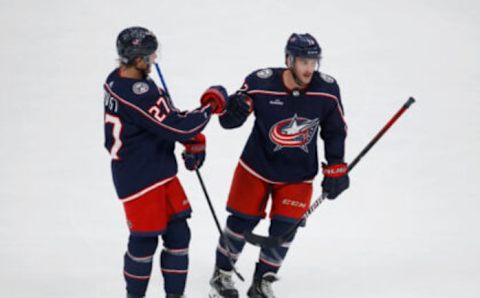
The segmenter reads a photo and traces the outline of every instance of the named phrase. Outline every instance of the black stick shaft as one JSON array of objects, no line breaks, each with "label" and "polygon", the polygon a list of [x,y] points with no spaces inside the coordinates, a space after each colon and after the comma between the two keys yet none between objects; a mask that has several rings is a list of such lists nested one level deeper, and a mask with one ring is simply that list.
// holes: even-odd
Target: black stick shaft
[{"label": "black stick shaft", "polygon": [[415,101],[414,97],[410,97],[407,101],[402,107],[375,136],[367,145],[349,165],[348,167],[349,171],[351,171],[365,154],[370,150],[387,131],[397,120]]},{"label": "black stick shaft", "polygon": [[200,173],[198,169],[194,172],[196,172],[198,178],[201,185],[203,191],[205,195],[209,208],[212,214],[217,228],[220,234],[223,235],[223,233],[221,227],[221,226],[217,217],[209,196],[205,186],[204,182]]},{"label": "black stick shaft", "polygon": [[[216,226],[221,238],[225,242],[226,246],[227,254],[230,254],[230,250],[231,244],[228,239],[224,234],[222,230],[217,216],[209,196],[203,180],[201,175],[199,169],[196,169],[195,171],[198,178],[206,199],[210,210],[215,222]],[[231,257],[232,256],[227,256],[229,262],[232,267],[233,271],[241,281],[245,281],[242,275],[236,270],[235,265]]]}]

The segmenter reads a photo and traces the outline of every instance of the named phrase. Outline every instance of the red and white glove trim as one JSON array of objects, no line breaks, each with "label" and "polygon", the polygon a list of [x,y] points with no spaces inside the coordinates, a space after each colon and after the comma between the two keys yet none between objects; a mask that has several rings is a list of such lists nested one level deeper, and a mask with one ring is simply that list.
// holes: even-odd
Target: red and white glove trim
[{"label": "red and white glove trim", "polygon": [[346,163],[338,163],[340,164],[336,164],[328,166],[329,165],[323,164],[322,167],[323,171],[323,175],[326,177],[338,178],[343,176],[347,174],[348,172],[348,167]]},{"label": "red and white glove trim", "polygon": [[200,100],[202,105],[203,106],[211,104],[211,102],[215,102],[215,108],[213,111],[214,114],[219,114],[223,112],[225,108],[226,104],[226,100],[223,94],[218,90],[214,88],[209,88],[208,90],[203,93]]},{"label": "red and white glove trim", "polygon": [[185,142],[182,143],[185,147],[185,152],[190,154],[194,154],[204,152],[206,149],[206,138],[204,134],[200,133],[199,133],[191,139]]}]

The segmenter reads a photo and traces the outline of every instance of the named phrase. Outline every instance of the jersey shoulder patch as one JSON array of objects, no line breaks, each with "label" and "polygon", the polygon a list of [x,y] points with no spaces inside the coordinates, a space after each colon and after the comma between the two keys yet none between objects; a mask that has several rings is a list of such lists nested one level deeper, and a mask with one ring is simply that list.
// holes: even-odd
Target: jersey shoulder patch
[{"label": "jersey shoulder patch", "polygon": [[266,69],[262,69],[256,72],[257,77],[261,78],[262,79],[266,79],[272,76],[273,72],[274,71],[270,68],[264,68]]},{"label": "jersey shoulder patch", "polygon": [[141,95],[147,93],[149,90],[150,89],[148,84],[144,82],[137,82],[133,84],[132,89],[133,93],[134,93],[137,95]]},{"label": "jersey shoulder patch", "polygon": [[327,82],[325,83],[330,83],[330,84],[335,82],[335,79],[331,76],[327,74],[323,73],[320,73],[320,75],[323,81]]}]

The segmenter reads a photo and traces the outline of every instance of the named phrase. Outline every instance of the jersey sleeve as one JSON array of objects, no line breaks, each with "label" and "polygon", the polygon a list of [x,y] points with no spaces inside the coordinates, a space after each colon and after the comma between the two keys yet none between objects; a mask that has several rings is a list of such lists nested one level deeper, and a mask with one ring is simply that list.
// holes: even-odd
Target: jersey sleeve
[{"label": "jersey sleeve", "polygon": [[132,96],[124,97],[113,91],[108,84],[105,84],[105,90],[114,98],[118,101],[124,115],[132,122],[163,138],[173,141],[186,141],[199,133],[204,129],[208,122],[212,113],[211,105],[202,106],[192,111],[182,112],[175,108],[168,97],[159,90],[146,93],[141,96]]},{"label": "jersey sleeve", "polygon": [[331,92],[335,97],[332,101],[331,107],[327,111],[323,121],[321,123],[321,129],[320,136],[324,142],[324,151],[326,160],[330,164],[344,162],[345,146],[345,141],[347,134],[347,125],[344,116],[344,112],[338,85],[334,82]]}]

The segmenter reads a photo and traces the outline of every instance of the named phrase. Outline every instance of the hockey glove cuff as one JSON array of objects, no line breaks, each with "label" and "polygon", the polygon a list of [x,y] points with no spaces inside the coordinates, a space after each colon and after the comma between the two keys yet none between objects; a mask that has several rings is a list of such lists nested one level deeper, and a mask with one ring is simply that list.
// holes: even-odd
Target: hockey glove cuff
[{"label": "hockey glove cuff", "polygon": [[185,149],[182,153],[182,157],[184,161],[185,166],[188,170],[193,171],[200,168],[205,160],[206,152],[206,137],[201,133],[191,139],[187,141],[183,142]]},{"label": "hockey glove cuff", "polygon": [[227,107],[227,111],[232,114],[243,118],[247,117],[253,110],[253,102],[251,98],[245,94],[241,93],[237,93],[230,96],[228,102]]},{"label": "hockey glove cuff", "polygon": [[348,167],[346,163],[339,163],[330,165],[322,164],[322,166],[324,177],[322,183],[323,192],[327,193],[327,199],[334,199],[341,193],[349,187]]}]

